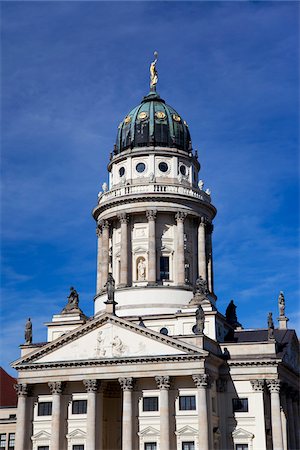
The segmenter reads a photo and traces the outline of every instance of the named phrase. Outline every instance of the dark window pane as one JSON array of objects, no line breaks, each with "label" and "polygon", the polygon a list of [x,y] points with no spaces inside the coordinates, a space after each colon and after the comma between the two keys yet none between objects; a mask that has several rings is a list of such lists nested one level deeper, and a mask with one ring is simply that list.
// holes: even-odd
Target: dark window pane
[{"label": "dark window pane", "polygon": [[72,446],[72,450],[84,450],[84,445],[82,444],[78,445],[74,445]]},{"label": "dark window pane", "polygon": [[119,169],[119,174],[121,178],[125,173],[125,169],[126,168],[122,167]]},{"label": "dark window pane", "polygon": [[86,414],[87,410],[87,400],[74,400],[72,403],[72,414]]},{"label": "dark window pane", "polygon": [[236,444],[235,446],[235,450],[248,450],[248,444]]},{"label": "dark window pane", "polygon": [[143,400],[143,411],[158,411],[158,397],[144,397]]},{"label": "dark window pane", "polygon": [[49,446],[38,446],[38,450],[49,450]]},{"label": "dark window pane", "polygon": [[158,168],[159,166],[159,170],[162,172],[167,172],[168,170],[168,164],[164,162],[160,162]]},{"label": "dark window pane", "polygon": [[248,412],[248,399],[246,398],[234,398],[236,399],[232,399],[233,408],[233,412]]},{"label": "dark window pane", "polygon": [[4,433],[2,434],[0,434],[0,450],[5,450],[6,448],[6,434]]},{"label": "dark window pane", "polygon": [[140,164],[139,162],[136,166],[136,171],[140,173],[144,172],[145,168],[145,164],[141,162]]},{"label": "dark window pane", "polygon": [[185,176],[187,172],[186,166],[182,165],[180,167],[180,173]]},{"label": "dark window pane", "polygon": [[156,450],[157,448],[157,444],[154,442],[150,443],[145,443],[144,448],[146,450]]},{"label": "dark window pane", "polygon": [[195,446],[193,441],[188,441],[190,442],[183,442],[182,445],[182,450],[195,450]]},{"label": "dark window pane", "polygon": [[179,409],[182,410],[196,410],[196,401],[195,396],[180,396],[179,399]]},{"label": "dark window pane", "polygon": [[39,402],[38,405],[38,416],[47,416],[52,415],[52,402]]},{"label": "dark window pane", "polygon": [[14,450],[15,448],[15,433],[10,433],[9,435],[8,450]]},{"label": "dark window pane", "polygon": [[160,280],[169,280],[169,257],[162,256],[161,258],[160,256]]}]

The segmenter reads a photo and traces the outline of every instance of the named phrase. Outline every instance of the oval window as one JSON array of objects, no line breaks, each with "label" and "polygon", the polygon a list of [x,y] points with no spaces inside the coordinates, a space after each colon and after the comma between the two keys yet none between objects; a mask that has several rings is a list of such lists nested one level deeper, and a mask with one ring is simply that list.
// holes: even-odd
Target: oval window
[{"label": "oval window", "polygon": [[119,173],[120,177],[123,177],[125,173],[125,169],[126,168],[122,167],[119,169]]},{"label": "oval window", "polygon": [[168,170],[168,164],[164,162],[160,162],[158,166],[160,171],[163,172],[167,172]]},{"label": "oval window", "polygon": [[146,167],[144,163],[142,162],[141,162],[137,164],[136,166],[136,170],[139,174],[140,173],[144,172]]},{"label": "oval window", "polygon": [[187,169],[186,166],[182,165],[180,167],[180,172],[184,177],[187,173]]}]

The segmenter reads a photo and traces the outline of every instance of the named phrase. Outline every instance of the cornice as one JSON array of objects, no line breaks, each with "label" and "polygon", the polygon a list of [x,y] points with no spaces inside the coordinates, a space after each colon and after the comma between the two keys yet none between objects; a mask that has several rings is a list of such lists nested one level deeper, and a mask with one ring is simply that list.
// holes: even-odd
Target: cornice
[{"label": "cornice", "polygon": [[278,359],[268,359],[266,360],[252,360],[244,361],[246,360],[240,361],[242,360],[236,361],[228,360],[227,362],[230,367],[240,367],[259,366],[278,366],[278,364],[282,361]]}]

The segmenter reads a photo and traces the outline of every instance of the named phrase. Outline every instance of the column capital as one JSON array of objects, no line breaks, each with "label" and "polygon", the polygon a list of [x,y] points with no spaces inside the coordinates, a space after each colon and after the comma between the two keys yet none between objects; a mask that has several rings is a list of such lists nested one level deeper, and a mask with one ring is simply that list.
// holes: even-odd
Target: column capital
[{"label": "column capital", "polygon": [[118,380],[120,384],[121,388],[123,391],[128,390],[132,390],[133,388],[133,378],[131,377],[125,377],[123,378],[119,378]]},{"label": "column capital", "polygon": [[161,390],[164,389],[169,389],[170,387],[170,377],[168,376],[155,376],[155,380],[159,389]]},{"label": "column capital", "polygon": [[149,222],[150,221],[154,221],[156,220],[156,216],[157,212],[156,210],[147,210],[146,212],[146,216]]},{"label": "column capital", "polygon": [[110,221],[106,220],[104,221],[103,221],[102,225],[102,229],[109,229],[109,222]]},{"label": "column capital", "polygon": [[102,225],[100,225],[98,224],[96,228],[96,234],[98,238],[102,235]]},{"label": "column capital", "polygon": [[264,391],[265,381],[264,379],[258,379],[256,380],[250,380],[250,381],[253,391],[258,392],[262,392]]},{"label": "column capital", "polygon": [[98,380],[94,379],[87,379],[83,380],[83,383],[87,392],[97,392],[98,384]]},{"label": "column capital", "polygon": [[54,382],[49,382],[48,385],[52,394],[61,394],[63,389],[63,383],[61,381],[58,381]]},{"label": "column capital", "polygon": [[276,379],[272,379],[270,380],[266,380],[266,383],[270,393],[279,393],[280,391],[280,387],[281,383],[280,380]]},{"label": "column capital", "polygon": [[18,396],[27,396],[28,394],[28,385],[25,383],[21,383],[19,384],[14,384],[14,389],[15,389]]},{"label": "column capital", "polygon": [[179,222],[183,223],[187,215],[187,213],[180,211],[178,211],[175,215],[175,219],[177,223]]},{"label": "column capital", "polygon": [[196,374],[191,376],[197,388],[208,388],[210,387],[210,383],[209,376],[206,374]]},{"label": "column capital", "polygon": [[222,393],[227,391],[227,379],[223,378],[220,378],[216,380],[216,384],[217,392],[218,392]]},{"label": "column capital", "polygon": [[123,223],[127,224],[129,219],[128,215],[125,213],[120,213],[117,215],[119,222],[120,220],[121,225]]}]

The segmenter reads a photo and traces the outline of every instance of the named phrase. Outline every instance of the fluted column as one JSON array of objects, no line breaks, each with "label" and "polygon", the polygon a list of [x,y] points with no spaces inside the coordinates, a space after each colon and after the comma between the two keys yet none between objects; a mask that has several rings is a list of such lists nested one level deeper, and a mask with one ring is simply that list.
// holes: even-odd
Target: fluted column
[{"label": "fluted column", "polygon": [[252,380],[250,381],[252,388],[255,393],[256,420],[257,426],[259,430],[256,437],[256,443],[257,447],[261,450],[266,450],[266,433],[265,424],[264,403],[264,399],[265,379],[258,379],[256,380]]},{"label": "fluted column", "polygon": [[108,275],[109,255],[109,222],[105,221],[102,226],[102,275],[101,275],[103,287],[104,287],[107,281]]},{"label": "fluted column", "polygon": [[198,277],[201,277],[200,276],[205,280],[207,280],[206,256],[206,234],[205,230],[206,226],[204,217],[201,217],[198,229]]},{"label": "fluted column", "polygon": [[51,450],[59,450],[64,447],[61,441],[62,438],[61,433],[61,398],[63,383],[59,381],[57,382],[49,382],[48,385],[52,394],[52,408],[51,431],[51,437],[50,446]]},{"label": "fluted column", "polygon": [[281,421],[282,425],[283,443],[283,450],[288,450],[288,437],[287,418],[287,411],[286,392],[285,385],[282,384],[281,387],[280,399],[281,401]]},{"label": "fluted column", "polygon": [[96,229],[96,234],[98,239],[97,242],[97,273],[96,290],[97,295],[101,290],[103,286],[102,279],[102,222],[99,222]]},{"label": "fluted column", "polygon": [[156,235],[155,228],[156,210],[150,210],[145,212],[148,220],[148,227],[149,231],[148,238],[148,285],[152,285],[156,284]]},{"label": "fluted column", "polygon": [[280,380],[275,379],[273,380],[267,380],[267,384],[271,397],[271,424],[272,430],[273,450],[283,450],[283,440],[281,419],[280,404]]},{"label": "fluted column", "polygon": [[177,266],[177,282],[180,286],[185,284],[185,266],[184,243],[184,221],[187,215],[188,214],[181,212],[177,212],[179,213],[176,213],[175,217],[177,224],[177,256],[176,260]]},{"label": "fluted column", "polygon": [[127,286],[128,284],[128,231],[127,227],[128,221],[128,217],[126,213],[122,213],[118,215],[118,218],[121,224],[121,249],[120,262],[121,266],[120,271],[120,285],[123,286]]},{"label": "fluted column", "polygon": [[207,268],[208,288],[211,294],[212,293],[214,292],[214,288],[213,269],[213,265],[212,244],[212,238],[213,226],[212,224],[208,224],[207,231]]},{"label": "fluted column", "polygon": [[133,445],[132,432],[133,427],[132,406],[132,400],[133,380],[130,376],[129,378],[119,378],[119,382],[123,391],[123,403],[122,426],[122,450],[133,450],[132,443]]},{"label": "fluted column", "polygon": [[198,374],[196,375],[192,375],[193,380],[197,388],[197,396],[198,418],[198,428],[199,446],[199,450],[209,450],[209,442],[208,421],[207,398],[208,376],[207,374]]},{"label": "fluted column", "polygon": [[[296,429],[294,427],[294,421],[293,400],[293,390],[289,388],[288,387],[286,391],[287,393],[287,402],[288,422],[288,428],[289,446],[290,450],[298,450],[298,447],[296,447],[295,433]],[[298,423],[297,428],[299,425]]]},{"label": "fluted column", "polygon": [[300,448],[299,431],[299,417],[298,413],[299,395],[295,390],[292,398],[293,412],[294,421],[295,439],[295,448],[299,449]]},{"label": "fluted column", "polygon": [[160,390],[159,402],[160,422],[160,450],[170,450],[170,437],[169,414],[169,400],[170,376],[156,376],[155,379]]},{"label": "fluted column", "polygon": [[27,384],[16,384],[15,387],[18,396],[17,415],[17,422],[15,442],[15,450],[23,450],[27,448],[26,435],[27,430],[28,432],[28,425],[26,420],[27,416],[26,412],[27,408],[28,390]]},{"label": "fluted column", "polygon": [[87,442],[86,440],[87,449],[92,450],[96,450],[96,408],[97,384],[97,380],[93,379],[82,380],[87,392],[87,418],[86,422],[87,426]]}]

